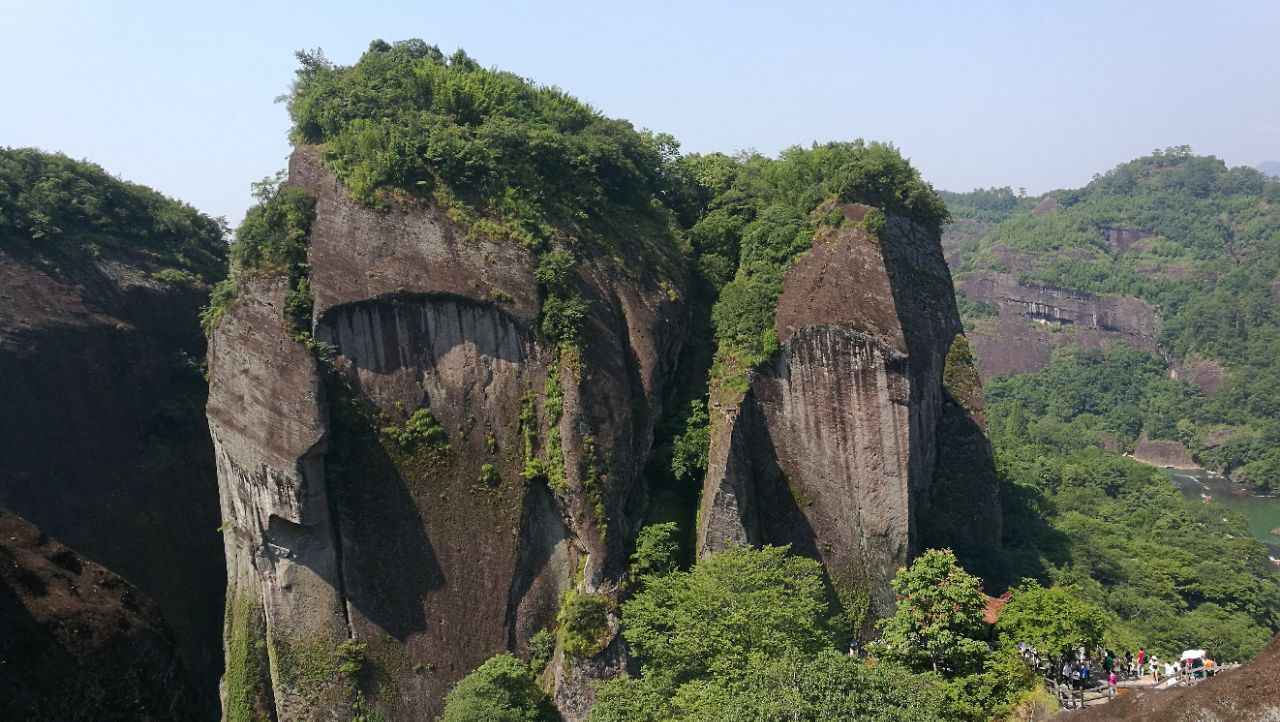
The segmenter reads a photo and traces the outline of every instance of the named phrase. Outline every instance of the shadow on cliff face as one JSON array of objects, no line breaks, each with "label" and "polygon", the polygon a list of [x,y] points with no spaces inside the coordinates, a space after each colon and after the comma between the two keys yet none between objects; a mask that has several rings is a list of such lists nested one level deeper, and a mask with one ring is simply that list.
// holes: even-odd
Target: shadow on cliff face
[{"label": "shadow on cliff face", "polygon": [[[927,485],[928,492],[916,515],[915,552],[929,547],[952,548],[964,567],[986,580],[989,591],[1003,587],[1008,581],[1002,546],[1002,514],[999,483],[991,447],[982,424],[982,398],[975,371],[970,398],[956,399],[945,383],[951,347],[963,330],[955,300],[952,280],[937,240],[923,229],[903,219],[894,218],[884,241],[884,261],[890,278],[894,305],[900,318],[916,383],[927,389],[942,380],[936,413],[934,430],[933,467],[927,471],[932,477],[914,482]],[[911,423],[913,449],[920,423]],[[918,413],[919,402],[913,389],[913,414]]]},{"label": "shadow on cliff face", "polygon": [[1051,513],[1047,506],[1051,503],[1040,490],[1002,481],[1000,493],[1004,519],[1003,534],[1004,543],[1003,554],[1006,584],[1012,584],[1025,577],[1047,579],[1047,563],[1064,563],[1070,559],[1067,536],[1046,522]]},{"label": "shadow on cliff face", "polygon": [[922,548],[951,548],[964,568],[984,580],[986,593],[997,594],[1020,577],[1011,576],[999,538],[992,536],[1000,531],[999,519],[1001,515],[999,487],[992,449],[984,431],[972,414],[944,388],[944,403],[937,429],[937,464],[928,497],[929,506],[918,515],[919,526],[918,545]]},{"label": "shadow on cliff face", "polygon": [[427,627],[422,602],[429,591],[442,587],[446,580],[405,477],[380,442],[376,431],[361,414],[360,403],[339,380],[329,381],[331,432],[330,450],[326,458],[326,477],[339,533],[342,585],[348,602],[372,622],[401,642]]},{"label": "shadow on cliff face", "polygon": [[400,369],[428,369],[436,367],[452,348],[465,343],[474,345],[477,355],[512,363],[520,363],[525,359],[524,342],[517,319],[500,306],[446,293],[401,293],[396,295],[342,304],[326,311],[317,323],[317,339],[333,344],[355,367],[385,375]]},{"label": "shadow on cliff face", "polygon": [[[542,484],[536,484],[525,497],[522,518],[516,572],[510,591],[507,612],[507,644],[509,649],[522,653],[521,642],[527,640],[541,629],[552,626],[555,622],[568,565],[566,544],[569,534],[561,518],[559,509],[549,490]],[[562,568],[548,575],[543,572],[558,559]]]},{"label": "shadow on cliff face", "polygon": [[[9,335],[0,357],[0,394],[6,409],[0,416],[0,503],[136,585],[160,605],[173,628],[199,704],[191,717],[212,720],[218,715],[217,684],[222,671],[221,636],[225,575],[212,446],[202,412],[206,387],[198,370],[186,362],[204,355],[198,348],[184,357],[144,331],[105,322],[80,325],[72,323],[49,324]],[[135,317],[147,311],[162,319],[162,310],[132,308]],[[167,302],[180,311],[184,305],[171,300]]]},{"label": "shadow on cliff face", "polygon": [[[762,538],[750,538],[750,544],[790,545],[792,553],[816,560],[824,565],[823,583],[829,608],[838,619],[849,619],[850,613],[836,587],[837,583],[852,588],[854,579],[838,579],[840,562],[829,557],[832,547],[820,548],[817,533],[802,508],[812,503],[790,479],[780,465],[777,450],[769,433],[764,414],[753,393],[749,392],[742,402],[740,421],[749,432],[752,495],[757,503],[753,505],[755,520],[746,527],[757,530]],[[869,638],[874,634],[873,615],[857,612],[862,619],[861,628],[848,630],[842,625],[838,642],[842,646],[854,637]]]}]

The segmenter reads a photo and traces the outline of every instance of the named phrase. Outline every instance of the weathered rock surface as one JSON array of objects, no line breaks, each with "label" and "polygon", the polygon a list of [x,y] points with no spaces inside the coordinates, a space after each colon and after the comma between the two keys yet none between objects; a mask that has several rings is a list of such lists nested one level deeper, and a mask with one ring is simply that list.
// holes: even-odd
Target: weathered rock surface
[{"label": "weathered rock surface", "polygon": [[1206,396],[1214,394],[1222,383],[1225,376],[1225,369],[1221,364],[1195,355],[1192,355],[1185,359],[1174,358],[1172,362],[1171,374],[1173,378],[1185,380],[1196,385]]},{"label": "weathered rock surface", "polygon": [[[718,404],[700,520],[699,549],[703,554],[742,544],[790,543],[798,552],[821,559],[845,607],[869,634],[871,622],[891,609],[893,598],[887,580],[920,548],[923,529],[944,529],[957,537],[951,543],[999,546],[1000,516],[991,453],[982,430],[980,391],[971,365],[968,374],[972,386],[954,395],[942,383],[948,352],[961,331],[950,280],[937,237],[904,220],[892,217],[879,240],[855,226],[820,231],[811,253],[795,262],[786,277],[777,312],[780,347],[768,361],[751,371],[745,395]],[[951,524],[933,525],[934,498],[953,501]],[[845,207],[849,220],[860,221],[867,207]],[[959,438],[944,446],[939,434],[942,425]],[[939,475],[947,467],[965,470],[960,476]]]},{"label": "weathered rock surface", "polygon": [[32,524],[0,508],[0,719],[42,722],[88,719],[101,720],[190,720],[198,713],[177,655],[173,637],[156,604],[123,579],[50,538]]},{"label": "weathered rock surface", "polygon": [[1135,443],[1134,450],[1132,456],[1135,460],[1155,466],[1178,469],[1196,469],[1200,468],[1184,445],[1176,441],[1168,440],[1151,440],[1144,431]]},{"label": "weathered rock surface", "polygon": [[[581,353],[546,347],[534,331],[539,307],[533,255],[515,245],[474,239],[429,203],[396,201],[379,211],[354,202],[340,182],[321,167],[317,148],[301,147],[290,162],[290,184],[309,189],[318,201],[310,238],[316,339],[336,350],[332,373],[323,371],[283,320],[284,280],[253,281],[226,313],[211,343],[209,416],[218,457],[224,512],[235,530],[226,541],[230,599],[247,612],[243,629],[260,630],[266,647],[314,648],[350,637],[365,643],[365,670],[352,680],[325,668],[286,675],[258,664],[258,683],[233,685],[230,647],[225,705],[263,706],[279,719],[309,719],[305,700],[329,700],[311,710],[340,709],[358,693],[393,719],[428,719],[440,713],[445,692],[488,657],[505,650],[524,652],[530,635],[553,624],[561,593],[570,588],[613,596],[625,567],[625,552],[648,503],[642,470],[661,408],[661,390],[682,344],[685,314],[675,250],[646,239],[618,239],[616,261],[581,248],[574,290],[589,302],[587,342]],[[593,700],[592,682],[626,664],[620,642],[595,660],[560,661],[554,671],[557,703],[568,719],[583,719]],[[377,429],[403,425],[418,409],[429,409],[447,441],[397,444]],[[522,478],[526,450],[563,469],[564,488]],[[550,437],[559,436],[560,458],[549,458]]]},{"label": "weathered rock surface", "polygon": [[153,278],[154,262],[144,257],[104,256],[70,265],[56,276],[0,250],[0,397],[5,401],[0,428],[0,503],[134,584],[156,601],[175,631],[184,666],[192,676],[198,705],[187,718],[211,718],[217,715],[216,683],[223,666],[218,624],[222,614],[223,572],[213,455],[201,412],[205,390],[198,362],[205,352],[197,315],[209,289],[185,284],[167,284]]},{"label": "weathered rock surface", "polygon": [[976,273],[960,277],[959,286],[968,301],[991,303],[999,309],[999,318],[982,321],[969,335],[983,378],[1037,370],[1047,365],[1055,348],[1067,346],[1088,349],[1105,348],[1120,341],[1154,353],[1159,353],[1157,342],[1159,321],[1156,311],[1141,300],[1129,297],[1099,296],[1080,291],[1022,283],[1010,274]]}]

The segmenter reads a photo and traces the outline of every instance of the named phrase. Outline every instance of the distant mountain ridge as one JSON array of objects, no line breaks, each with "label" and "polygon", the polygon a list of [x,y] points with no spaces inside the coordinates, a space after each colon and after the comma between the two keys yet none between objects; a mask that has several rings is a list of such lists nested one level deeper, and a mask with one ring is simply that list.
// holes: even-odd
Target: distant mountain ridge
[{"label": "distant mountain ridge", "polygon": [[1255,166],[1256,169],[1264,173],[1273,177],[1280,177],[1280,161],[1266,161]]}]

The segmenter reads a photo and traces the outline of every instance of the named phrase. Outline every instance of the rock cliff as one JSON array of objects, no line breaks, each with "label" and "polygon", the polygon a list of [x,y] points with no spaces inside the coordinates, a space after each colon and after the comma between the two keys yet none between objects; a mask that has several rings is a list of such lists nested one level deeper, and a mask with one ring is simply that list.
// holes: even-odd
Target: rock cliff
[{"label": "rock cliff", "polygon": [[[1080,291],[1019,282],[1013,275],[996,273],[974,273],[960,278],[958,286],[967,301],[990,304],[999,310],[996,318],[980,320],[969,334],[982,376],[986,378],[998,375],[1033,371],[1048,365],[1053,349],[1064,346],[1089,349],[1103,348],[1121,342],[1158,354],[1159,319],[1155,309],[1135,297],[1099,296]],[[1122,240],[1129,237],[1121,232],[1117,237]]]},{"label": "rock cliff", "polygon": [[1196,469],[1200,468],[1184,445],[1176,441],[1150,439],[1144,431],[1136,441],[1132,455],[1138,461],[1156,466],[1178,469]]},{"label": "rock cliff", "polygon": [[[229,611],[224,709],[233,720],[261,712],[277,719],[327,718],[336,709],[376,708],[391,718],[429,718],[441,713],[443,696],[459,679],[500,650],[524,651],[531,635],[554,624],[562,593],[572,590],[616,599],[628,547],[648,503],[642,471],[684,330],[682,280],[675,248],[643,238],[620,238],[609,253],[583,248],[571,284],[589,306],[585,345],[554,347],[535,332],[540,300],[533,254],[514,244],[474,238],[432,203],[394,200],[381,210],[354,201],[341,183],[321,166],[318,148],[302,146],[292,156],[288,182],[316,196],[310,251],[315,347],[333,358],[319,362],[283,317],[288,289],[284,279],[251,279],[225,314],[211,341],[209,413],[225,521]],[[557,703],[568,719],[584,718],[593,698],[591,682],[626,665],[619,639],[591,660],[566,660],[561,651],[551,667]]]},{"label": "rock cliff", "polygon": [[217,711],[216,686],[222,664],[218,632],[224,585],[213,453],[201,413],[205,391],[199,362],[205,351],[197,314],[209,291],[203,284],[164,281],[158,263],[144,254],[109,251],[68,263],[56,274],[18,254],[0,250],[0,395],[6,408],[0,420],[0,503],[124,578],[155,600],[175,631],[178,648],[197,690],[197,708],[187,710],[188,718],[213,718]]},{"label": "rock cliff", "polygon": [[72,719],[165,721],[192,719],[194,702],[175,649],[173,635],[156,604],[124,580],[52,539],[25,520],[0,508],[0,613],[4,633],[0,635],[0,718],[38,722],[59,722]]},{"label": "rock cliff", "polygon": [[712,404],[716,415],[700,517],[699,550],[704,554],[743,544],[790,543],[796,551],[820,559],[851,622],[864,635],[871,633],[873,621],[890,611],[894,600],[886,582],[928,539],[971,549],[999,546],[1000,518],[992,457],[982,429],[980,388],[968,354],[953,354],[947,370],[949,351],[964,340],[938,236],[895,216],[877,236],[857,225],[869,209],[848,204],[843,227],[820,229],[811,252],[797,260],[786,275],[776,314],[780,348],[764,363],[750,371],[746,393]]}]

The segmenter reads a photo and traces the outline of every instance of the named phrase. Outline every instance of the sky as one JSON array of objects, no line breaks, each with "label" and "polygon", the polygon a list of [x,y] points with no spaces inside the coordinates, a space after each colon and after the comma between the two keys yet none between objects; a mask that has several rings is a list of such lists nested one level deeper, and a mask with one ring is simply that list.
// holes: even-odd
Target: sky
[{"label": "sky", "polygon": [[1280,159],[1280,3],[1273,0],[934,2],[767,2],[703,0],[630,2],[331,1],[0,0],[0,146],[43,148],[96,162],[120,177],[155,188],[236,225],[251,202],[249,183],[284,168],[289,151],[287,111],[274,98],[287,91],[296,65],[294,50],[320,48],[338,64],[352,64],[373,39],[421,38],[449,53],[460,47],[484,66],[510,70],[543,84],[559,86],[608,115],[678,137],[685,152],[756,150],[770,155],[789,145],[860,138],[893,142],[936,188],[954,190],[1006,185],[1033,193],[1083,185],[1096,173],[1159,148],[1185,144],[1239,166]]}]

